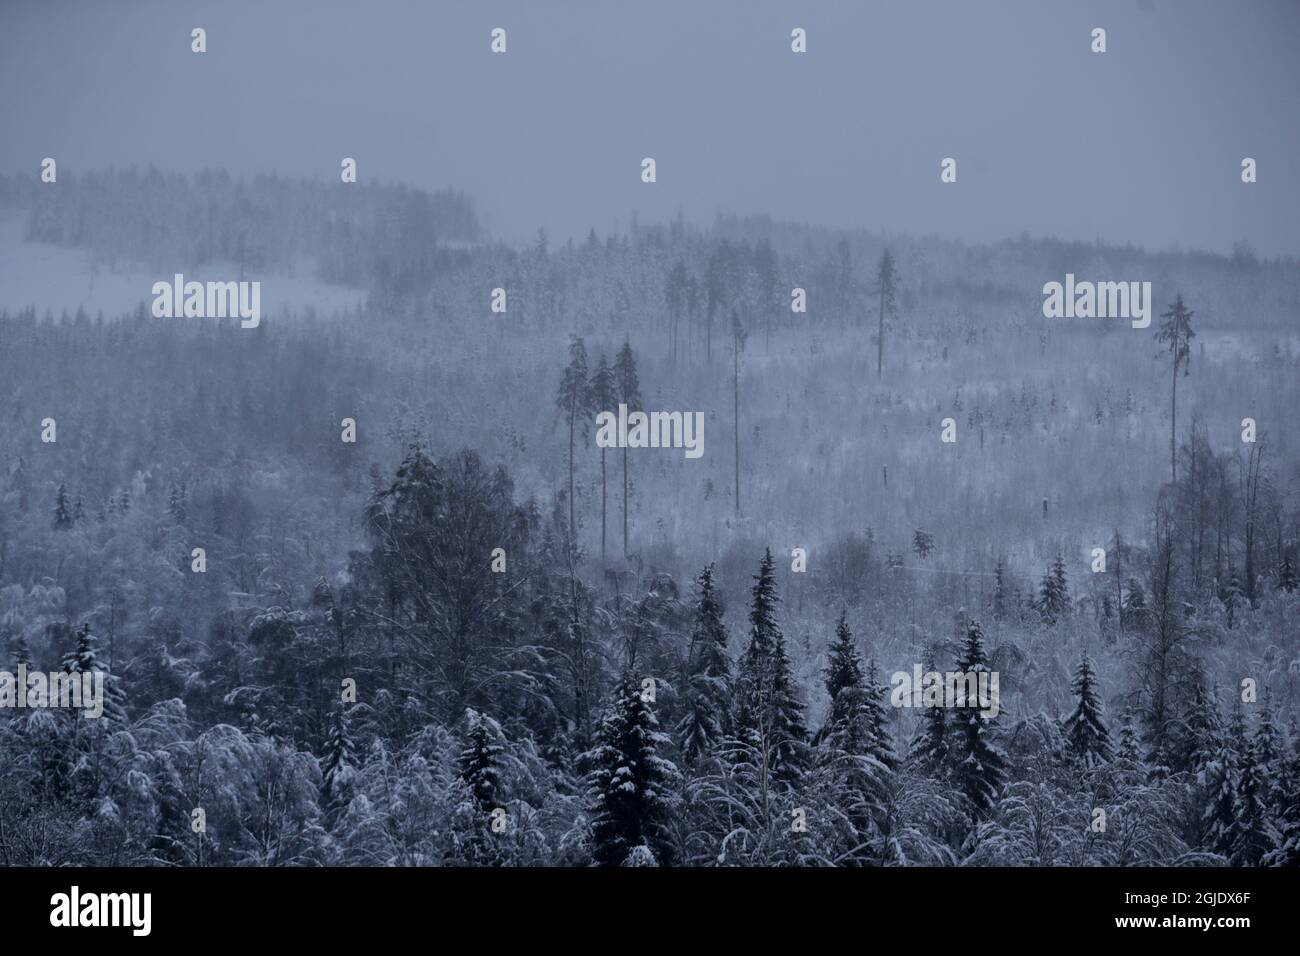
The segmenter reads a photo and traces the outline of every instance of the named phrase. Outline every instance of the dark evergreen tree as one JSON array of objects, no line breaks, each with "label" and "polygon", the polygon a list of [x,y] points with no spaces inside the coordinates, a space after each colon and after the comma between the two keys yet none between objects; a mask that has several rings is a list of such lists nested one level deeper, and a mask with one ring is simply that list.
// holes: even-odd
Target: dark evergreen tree
[{"label": "dark evergreen tree", "polygon": [[[597,367],[590,380],[587,407],[597,414],[608,411],[617,414],[618,396],[618,385],[614,370],[610,367],[603,352],[598,361]],[[606,462],[607,448],[601,447],[600,452],[601,474],[601,553],[602,567],[606,564],[607,548],[607,475]]]},{"label": "dark evergreen tree", "polygon": [[878,667],[873,657],[868,663],[867,670],[862,683],[863,699],[863,709],[867,726],[870,732],[870,755],[891,771],[897,770],[898,762],[893,743],[893,734],[889,724],[886,702],[887,688],[881,683]]},{"label": "dark evergreen tree", "polygon": [[124,694],[117,677],[98,659],[97,640],[84,623],[77,632],[77,644],[75,650],[66,655],[62,662],[62,670],[67,673],[94,675],[99,672],[103,672],[103,712],[100,720],[106,721],[109,726],[125,724],[127,717]]},{"label": "dark evergreen tree", "polygon": [[1268,801],[1268,766],[1260,762],[1258,734],[1254,741],[1247,740],[1244,735],[1239,742],[1235,830],[1230,860],[1234,866],[1256,866],[1267,852],[1274,848],[1271,840]]},{"label": "dark evergreen tree", "polygon": [[1189,681],[1188,704],[1182,720],[1181,744],[1177,757],[1178,767],[1201,777],[1219,752],[1223,730],[1218,705],[1210,691],[1204,669],[1196,666]]},{"label": "dark evergreen tree", "polygon": [[1205,770],[1207,799],[1208,803],[1203,815],[1203,823],[1206,835],[1206,848],[1213,852],[1230,858],[1237,843],[1237,781],[1241,748],[1247,745],[1243,715],[1239,700],[1234,708],[1228,732],[1221,740],[1218,752]]},{"label": "dark evergreen tree", "polygon": [[1088,766],[1109,761],[1113,757],[1109,733],[1104,723],[1100,701],[1096,692],[1096,681],[1091,662],[1085,653],[1077,669],[1072,688],[1079,700],[1076,708],[1065,724],[1065,734],[1069,749],[1074,756]]},{"label": "dark evergreen tree", "polygon": [[1049,626],[1053,625],[1069,613],[1070,602],[1063,558],[1058,555],[1049,571],[1045,574],[1041,584],[1038,605],[1043,622]]},{"label": "dark evergreen tree", "polygon": [[1190,341],[1195,335],[1189,323],[1194,313],[1185,307],[1180,293],[1167,312],[1162,314],[1163,322],[1157,335],[1157,341],[1166,345],[1171,353],[1172,362],[1170,459],[1171,463],[1171,483],[1176,483],[1176,391],[1179,369],[1186,377],[1190,369]]},{"label": "dark evergreen tree", "polygon": [[65,486],[62,482],[58,489],[56,497],[56,505],[54,510],[53,527],[57,530],[66,530],[72,527],[74,522]]},{"label": "dark evergreen tree", "polygon": [[1293,563],[1291,553],[1287,552],[1284,556],[1278,573],[1278,588],[1289,593],[1294,592],[1300,582]]},{"label": "dark evergreen tree", "polygon": [[1131,710],[1126,710],[1123,717],[1120,735],[1120,742],[1116,757],[1137,765],[1143,764],[1137,732],[1134,727]]},{"label": "dark evergreen tree", "polygon": [[710,751],[729,730],[729,707],[731,676],[731,664],[727,652],[728,636],[723,619],[724,609],[716,594],[713,582],[713,565],[708,565],[702,571],[697,582],[697,593],[688,662],[689,672],[686,712],[678,726],[678,736],[682,752],[691,765]]},{"label": "dark evergreen tree", "polygon": [[[992,739],[994,720],[984,716],[977,700],[961,700],[954,711],[954,741],[950,752],[953,763],[953,779],[967,799],[972,818],[977,819],[986,816],[998,798],[1006,777],[1006,756]],[[980,625],[971,621],[957,669],[962,675],[978,675],[989,670]]]},{"label": "dark evergreen tree", "polygon": [[496,721],[471,709],[466,712],[467,729],[466,745],[459,754],[458,763],[461,777],[472,791],[477,808],[485,814],[500,806],[502,796],[500,767],[503,750],[503,735]]},{"label": "dark evergreen tree", "polygon": [[1225,609],[1228,629],[1233,630],[1236,610],[1243,603],[1243,591],[1238,570],[1234,567],[1231,572],[1228,583],[1225,587],[1221,599]]},{"label": "dark evergreen tree", "polygon": [[1135,578],[1130,578],[1127,587],[1123,606],[1121,610],[1121,619],[1126,630],[1142,630],[1146,625],[1149,612],[1146,603],[1145,593],[1139,581]]},{"label": "dark evergreen tree", "polygon": [[[949,710],[944,706],[928,706],[924,708],[922,727],[913,742],[911,750],[911,758],[929,775],[942,778],[950,773],[950,751],[953,745],[950,729]],[[934,657],[928,654],[922,668],[924,673],[934,673],[938,671]]]},{"label": "dark evergreen tree", "polygon": [[1281,759],[1285,764],[1286,771],[1281,782],[1278,803],[1281,811],[1278,820],[1278,837],[1277,846],[1266,854],[1262,861],[1264,865],[1278,867],[1300,867],[1300,735],[1293,734],[1293,748],[1290,754],[1284,755]]},{"label": "dark evergreen tree", "polygon": [[611,709],[602,722],[595,747],[584,756],[592,770],[590,777],[595,862],[603,866],[621,866],[638,847],[646,847],[658,863],[669,865],[674,863],[672,845],[667,828],[671,807],[670,797],[677,773],[676,767],[659,754],[670,741],[657,730],[657,719],[642,694],[636,681],[630,674],[623,677],[615,689]]},{"label": "dark evergreen tree", "polygon": [[569,350],[570,360],[564,371],[556,397],[556,404],[567,421],[569,450],[568,459],[568,546],[571,563],[577,550],[575,500],[576,439],[588,412],[589,391],[587,357],[583,339],[572,335]]},{"label": "dark evergreen tree", "polygon": [[743,699],[737,707],[738,731],[763,753],[775,778],[790,783],[800,777],[808,765],[807,734],[803,721],[803,705],[798,699],[783,634],[776,620],[776,605],[780,602],[776,591],[773,560],[769,548],[762,561],[752,589],[750,641],[741,662],[741,678],[737,691]]},{"label": "dark evergreen tree", "polygon": [[995,622],[1002,622],[1006,620],[1008,611],[1008,596],[1005,564],[1003,559],[999,557],[995,569],[994,575],[995,579],[992,600],[992,611]]},{"label": "dark evergreen tree", "polygon": [[[619,402],[626,405],[629,412],[639,410],[642,402],[635,358],[629,342],[626,338],[624,343],[617,356],[614,367]],[[623,536],[623,552],[625,559],[629,554],[629,508],[630,480],[628,450],[625,444],[623,451],[623,507],[622,514]]]},{"label": "dark evergreen tree", "polygon": [[356,749],[351,730],[350,705],[340,703],[334,709],[322,759],[320,765],[323,778],[320,804],[330,822],[345,808],[351,785],[357,766]]},{"label": "dark evergreen tree", "polygon": [[851,632],[847,624],[846,613],[843,609],[836,627],[836,638],[830,649],[830,659],[825,674],[825,686],[831,702],[829,725],[833,726],[844,717],[845,704],[840,702],[840,693],[846,688],[859,686],[862,681],[862,663],[855,646]]},{"label": "dark evergreen tree", "polygon": [[896,313],[897,291],[899,277],[895,262],[890,250],[886,248],[882,254],[877,271],[876,293],[879,297],[878,324],[878,378],[883,377],[883,354],[884,324],[886,313],[892,314]]}]

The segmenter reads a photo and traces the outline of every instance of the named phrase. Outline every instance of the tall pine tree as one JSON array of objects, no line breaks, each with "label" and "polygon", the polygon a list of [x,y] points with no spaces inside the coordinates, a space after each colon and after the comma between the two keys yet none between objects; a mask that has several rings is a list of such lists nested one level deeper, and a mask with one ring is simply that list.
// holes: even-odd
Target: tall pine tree
[{"label": "tall pine tree", "polygon": [[[967,799],[972,819],[980,819],[987,815],[998,798],[1006,777],[1006,756],[992,739],[993,721],[982,714],[978,700],[959,701],[954,713],[954,745],[951,751],[954,781]],[[989,671],[980,624],[971,621],[962,653],[957,663],[957,670],[964,675],[977,675]]]},{"label": "tall pine tree", "polygon": [[616,686],[611,709],[602,722],[595,747],[584,756],[592,769],[590,779],[593,822],[594,858],[600,866],[619,866],[629,861],[629,856],[643,860],[647,850],[660,864],[671,865],[674,861],[667,826],[671,809],[670,796],[678,772],[675,766],[659,754],[670,742],[657,728],[657,720],[633,676],[625,675]]},{"label": "tall pine tree", "polygon": [[1065,723],[1065,735],[1071,753],[1088,767],[1109,761],[1113,755],[1109,733],[1104,723],[1100,701],[1097,696],[1095,674],[1090,660],[1085,653],[1078,667],[1072,687],[1078,698],[1077,708]]}]

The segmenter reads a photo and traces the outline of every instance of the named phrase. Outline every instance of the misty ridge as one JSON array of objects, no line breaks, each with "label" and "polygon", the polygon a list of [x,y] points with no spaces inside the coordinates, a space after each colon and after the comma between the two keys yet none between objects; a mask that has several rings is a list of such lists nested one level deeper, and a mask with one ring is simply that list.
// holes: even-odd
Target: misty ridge
[{"label": "misty ridge", "polygon": [[[1035,238],[973,243],[722,214],[707,228],[677,218],[564,241],[495,241],[464,191],[133,169],[0,177],[0,253],[47,250],[49,301],[0,300],[0,669],[106,673],[102,716],[0,707],[0,863],[34,865],[1297,865],[1300,861],[1300,375],[1300,272],[1294,259],[1259,257],[1243,239],[1226,255]],[[261,283],[260,322],[154,312],[152,287],[180,276],[201,283]],[[1076,278],[1148,312],[1076,310]]]}]

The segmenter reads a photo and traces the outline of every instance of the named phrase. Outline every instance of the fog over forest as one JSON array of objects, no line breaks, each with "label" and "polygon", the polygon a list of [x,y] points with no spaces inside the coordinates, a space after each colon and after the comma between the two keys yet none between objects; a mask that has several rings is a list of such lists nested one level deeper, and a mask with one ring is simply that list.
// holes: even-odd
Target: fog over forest
[{"label": "fog over forest", "polygon": [[[133,124],[57,130],[58,111],[7,103],[0,166],[0,850],[3,865],[1297,866],[1300,860],[1300,238],[1295,231],[1294,130],[1278,134],[1275,84],[1214,132],[1217,154],[1184,156],[1159,135],[1133,144],[1142,161],[1094,167],[1071,154],[1048,176],[1022,134],[924,119],[935,90],[900,86],[882,119],[831,144],[832,92],[867,67],[842,34],[919,31],[912,12],[820,12],[796,51],[801,14],[774,3],[677,48],[682,77],[664,68],[662,22],[634,40],[628,15],[569,12],[571,58],[556,24],[508,4],[500,18],[460,5],[426,24],[439,77],[509,73],[428,102],[357,72],[357,110],[372,102],[403,134],[364,114],[349,144],[328,79],[347,32],[312,4],[323,30],[278,104],[266,54],[295,29],[290,13],[213,13],[201,52],[189,32],[203,17],[140,5],[109,26],[88,6],[74,23],[22,6],[0,51],[18,56],[14,36],[74,49],[98,22],[110,48],[152,50],[174,87],[139,93],[139,65],[81,67],[83,84],[104,70],[105,89],[42,92],[110,106],[113,93],[247,106],[246,129],[266,134],[267,153],[141,141]],[[1215,33],[1214,7],[1149,3],[1110,9],[1107,52],[1089,52],[1092,18],[998,6],[980,26],[1006,50],[1049,43],[1089,108],[1146,88],[1151,111],[1189,108],[1196,95],[1138,82],[1170,52],[1133,53],[1166,26],[1195,46]],[[16,673],[103,676],[99,715],[35,702]],[[592,123],[514,139],[469,113],[562,113],[570,95]],[[1232,26],[1294,90],[1296,63],[1266,58],[1290,13],[1263,3],[1258,24]],[[854,143],[917,171],[890,197],[878,154],[859,173],[875,210],[839,178]],[[616,86],[647,82],[645,134],[585,70],[620,58]],[[748,98],[793,82],[809,100],[760,121]],[[978,71],[982,55],[944,34],[924,58]],[[1020,94],[1029,112],[1064,103],[1055,87]],[[411,155],[427,147],[457,160],[433,174]],[[367,38],[388,12],[349,41],[383,72]],[[1049,318],[1049,283],[1061,283],[1068,313]],[[753,88],[725,76],[770,59]],[[785,142],[804,123],[817,159]],[[576,159],[553,178],[557,142]],[[275,122],[288,101],[302,125]]]}]

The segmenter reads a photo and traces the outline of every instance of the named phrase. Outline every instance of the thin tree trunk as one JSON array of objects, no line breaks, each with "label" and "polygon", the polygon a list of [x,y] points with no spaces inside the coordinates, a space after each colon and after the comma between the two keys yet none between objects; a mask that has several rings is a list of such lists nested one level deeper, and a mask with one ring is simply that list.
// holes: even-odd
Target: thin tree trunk
[{"label": "thin tree trunk", "polygon": [[736,339],[733,349],[733,409],[735,452],[735,510],[737,515],[741,514],[740,495],[740,452],[739,429],[738,394],[738,357],[739,343]]},{"label": "thin tree trunk", "polygon": [[1173,373],[1171,393],[1171,483],[1176,481],[1176,458],[1175,454],[1176,444],[1176,393],[1177,373],[1179,364],[1178,359],[1178,339],[1176,332],[1173,345],[1174,353]]},{"label": "thin tree trunk", "polygon": [[576,546],[576,528],[574,494],[574,469],[575,445],[576,401],[571,409],[569,443],[569,508],[570,530],[569,550],[572,554]]},{"label": "thin tree trunk", "polygon": [[623,553],[625,560],[629,555],[628,539],[628,492],[629,488],[628,477],[628,450],[625,443],[623,450],[623,510],[622,514],[623,524]]},{"label": "thin tree trunk", "polygon": [[601,505],[601,515],[602,519],[601,532],[601,547],[602,569],[606,566],[606,532],[607,522],[606,518],[607,510],[606,460],[606,448],[601,448],[601,488],[602,492]]},{"label": "thin tree trunk", "polygon": [[884,283],[883,280],[881,284],[879,315],[878,344],[878,379],[883,376],[883,322],[885,298]]}]

